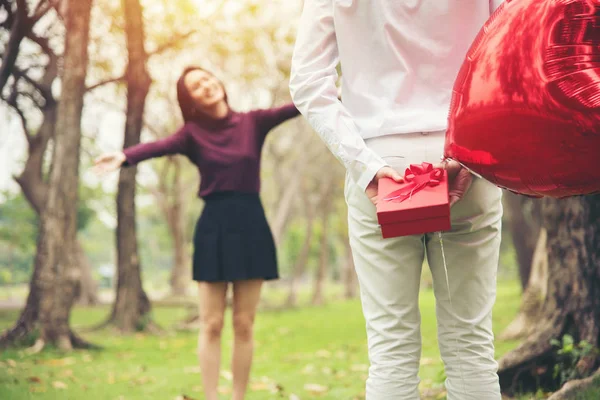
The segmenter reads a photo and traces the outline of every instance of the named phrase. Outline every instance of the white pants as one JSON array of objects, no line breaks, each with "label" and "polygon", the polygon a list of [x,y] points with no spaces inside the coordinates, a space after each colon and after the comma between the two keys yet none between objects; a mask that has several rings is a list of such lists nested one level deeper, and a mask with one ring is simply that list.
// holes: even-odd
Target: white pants
[{"label": "white pants", "polygon": [[[366,400],[419,400],[418,374],[421,352],[420,313],[417,305],[422,265],[426,254],[433,278],[440,351],[445,366],[448,400],[501,400],[494,350],[492,326],[492,309],[496,295],[496,280],[499,255],[502,207],[500,190],[485,180],[476,178],[463,199],[453,206],[451,212],[452,230],[441,234],[447,266],[450,292],[449,296],[439,237],[437,233],[387,239],[382,239],[376,216],[376,210],[363,191],[347,175],[345,193],[348,208],[349,237],[359,281],[363,311],[366,321],[370,367],[366,387]],[[409,163],[439,162],[443,152],[444,132],[386,136],[367,140],[366,144],[403,175]]]}]

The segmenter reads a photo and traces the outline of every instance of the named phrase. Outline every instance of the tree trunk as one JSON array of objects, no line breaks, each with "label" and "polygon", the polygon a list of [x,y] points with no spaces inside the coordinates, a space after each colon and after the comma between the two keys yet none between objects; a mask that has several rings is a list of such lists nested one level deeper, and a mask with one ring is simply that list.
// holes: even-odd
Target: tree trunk
[{"label": "tree trunk", "polygon": [[49,188],[45,206],[42,210],[35,265],[26,306],[15,327],[4,334],[0,341],[2,345],[12,344],[32,331],[35,327],[39,327],[39,337],[33,349],[40,351],[48,342],[57,345],[60,349],[69,350],[74,346],[79,346],[85,344],[69,328],[69,315],[78,290],[79,270],[73,260],[75,252],[73,244],[76,238],[80,144],[81,136],[81,120],[88,56],[87,48],[88,44],[91,0],[72,0],[67,8],[66,21],[66,37],[62,83],[62,97],[58,108],[55,139]]},{"label": "tree trunk", "polygon": [[547,294],[548,274],[547,235],[546,229],[542,228],[538,236],[538,242],[534,253],[530,277],[525,291],[522,296],[521,305],[518,315],[505,330],[500,337],[503,340],[513,340],[525,338],[535,331],[537,322],[539,319],[542,306]]},{"label": "tree trunk", "polygon": [[[43,176],[43,164],[49,141],[55,136],[58,103],[52,95],[51,86],[58,76],[58,59],[52,54],[48,54],[49,61],[43,75],[38,82],[45,100],[45,104],[40,110],[43,116],[41,125],[35,136],[30,136],[25,133],[28,144],[28,156],[23,171],[19,176],[14,178],[19,185],[27,201],[35,212],[40,215],[46,203],[49,187]],[[81,268],[81,288],[78,301],[83,304],[92,305],[98,303],[98,287],[92,276],[92,267],[87,256],[83,251],[80,242],[76,239],[75,243],[68,246],[77,249],[76,265],[72,268]]]},{"label": "tree trunk", "polygon": [[98,291],[98,284],[94,278],[92,272],[92,266],[81,244],[77,239],[73,245],[75,251],[74,263],[77,263],[75,267],[81,269],[80,278],[80,290],[77,300],[79,304],[89,306],[99,304]]},{"label": "tree trunk", "polygon": [[321,203],[322,233],[319,263],[315,276],[314,287],[312,299],[312,305],[320,305],[324,303],[324,289],[329,261],[329,220],[331,204],[330,196],[332,189],[332,180],[328,180],[325,184],[324,190],[324,194],[321,199]]},{"label": "tree trunk", "polygon": [[174,264],[172,268],[170,282],[172,296],[186,296],[190,278],[190,259],[187,247],[188,242],[185,231],[185,214],[183,200],[184,193],[181,172],[180,159],[174,160],[175,165],[175,186],[174,190],[175,194],[173,203],[170,206],[170,211],[167,215],[168,224],[173,240],[174,260]]},{"label": "tree trunk", "polygon": [[526,289],[531,271],[534,252],[541,226],[541,215],[539,215],[539,210],[540,200],[506,192],[504,198],[508,213],[509,221],[509,227],[518,262],[520,280],[523,291]]},{"label": "tree trunk", "polygon": [[[270,221],[271,228],[276,246],[279,246],[283,238],[285,231],[290,220],[297,195],[300,190],[300,183],[305,172],[307,166],[311,161],[311,154],[307,152],[298,157],[291,168],[294,174],[292,178],[283,174],[287,170],[284,168],[279,168],[275,169],[275,180],[279,188],[279,192],[276,203],[271,207],[274,211],[271,216]],[[306,148],[311,140],[310,135],[301,135],[299,131],[298,133],[303,139],[297,144],[298,148]],[[276,165],[283,161],[284,156],[279,155],[272,150],[270,155],[274,158]]]},{"label": "tree trunk", "polygon": [[295,307],[297,304],[297,295],[299,283],[306,270],[311,248],[313,234],[314,214],[312,207],[308,199],[308,195],[307,190],[303,190],[304,207],[306,214],[305,218],[306,222],[306,227],[304,241],[292,270],[292,277],[290,281],[290,286],[288,296],[286,302],[286,307]]},{"label": "tree trunk", "polygon": [[[130,332],[152,327],[148,320],[151,308],[150,302],[142,286],[141,272],[136,233],[135,196],[135,183],[137,167],[122,169],[119,177],[117,201],[117,240],[118,275],[116,299],[109,322],[114,324],[121,332]],[[127,89],[127,107],[125,129],[124,148],[139,144],[146,98],[151,82],[149,75],[146,69],[147,54],[144,48],[144,37],[142,10],[139,0],[123,0],[122,4],[125,12],[125,27],[129,59],[126,73]]]},{"label": "tree trunk", "polygon": [[[299,187],[299,179],[294,179],[288,183],[283,191],[283,196],[279,198],[278,204],[272,225],[272,229],[275,243],[278,247],[281,242],[285,228],[286,228],[290,218],[292,209]],[[295,170],[296,173],[301,173],[301,171]]]},{"label": "tree trunk", "polygon": [[[553,374],[554,368],[561,359],[556,348],[549,343],[553,339],[560,339],[567,334],[573,337],[575,344],[585,341],[598,348],[600,328],[600,195],[595,195],[558,200],[545,199],[543,206],[543,225],[547,231],[548,267],[548,291],[542,307],[540,320],[536,324],[536,330],[522,345],[505,356],[500,363],[500,382],[504,392],[510,395],[518,391],[535,391],[539,388],[545,391],[554,391],[562,384],[561,379]],[[592,353],[578,361],[572,377],[584,377],[590,374],[598,365],[597,355]]]},{"label": "tree trunk", "polygon": [[174,245],[174,264],[172,269],[170,281],[171,289],[171,295],[177,297],[182,296],[186,296],[188,292],[188,287],[190,280],[190,259],[187,248],[187,244],[181,223],[179,222],[177,228],[177,232],[173,233]]},{"label": "tree trunk", "polygon": [[344,264],[344,299],[351,299],[356,298],[357,294],[357,278],[355,270],[351,248],[348,238],[346,238],[345,243],[346,257],[346,261]]}]

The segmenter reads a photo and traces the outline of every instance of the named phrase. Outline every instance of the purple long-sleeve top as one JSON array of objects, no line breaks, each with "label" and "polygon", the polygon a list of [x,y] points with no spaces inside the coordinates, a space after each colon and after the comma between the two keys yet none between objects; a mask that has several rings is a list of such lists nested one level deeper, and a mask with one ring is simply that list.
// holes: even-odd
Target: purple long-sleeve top
[{"label": "purple long-sleeve top", "polygon": [[201,124],[188,122],[171,136],[157,141],[135,145],[124,150],[126,158],[124,166],[134,165],[144,160],[166,155],[183,154],[197,167],[202,177],[198,195],[204,197],[214,192],[229,191],[256,193],[260,192],[260,167],[261,153],[265,138],[269,131],[281,123],[298,115],[298,111],[292,103],[278,108],[255,110],[243,113],[230,111],[225,118]]}]

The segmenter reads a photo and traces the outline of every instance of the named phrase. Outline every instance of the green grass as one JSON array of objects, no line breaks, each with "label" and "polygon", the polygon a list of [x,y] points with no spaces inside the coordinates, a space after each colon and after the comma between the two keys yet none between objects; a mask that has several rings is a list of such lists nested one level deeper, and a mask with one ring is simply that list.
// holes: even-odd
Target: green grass
[{"label": "green grass", "polygon": [[[5,351],[0,357],[0,399],[174,399],[185,394],[194,399],[203,399],[196,359],[197,333],[168,331],[163,337],[141,334],[121,336],[110,330],[103,331],[82,334],[85,338],[105,347],[98,351],[77,351],[67,355],[50,349],[32,357],[20,349]],[[256,353],[248,399],[289,399],[292,393],[301,399],[312,398],[339,400],[364,399],[364,382],[366,378],[368,361],[366,352],[364,322],[358,300],[342,301],[336,300],[323,307],[302,307],[294,310],[260,312],[256,324]],[[434,300],[432,290],[423,290],[420,299],[422,315],[423,355],[420,375],[423,389],[442,388],[442,365],[437,347]],[[499,286],[494,318],[496,334],[501,332],[517,313],[520,289],[516,283],[504,283]],[[103,320],[109,311],[106,307],[75,309],[72,318],[74,328],[91,326]],[[224,399],[229,398],[231,385],[229,369],[231,333],[229,313],[223,340],[223,372],[220,386]],[[189,312],[182,308],[166,308],[156,307],[153,317],[165,328],[181,320]],[[0,311],[0,329],[10,326],[19,315],[16,311]],[[517,346],[515,342],[497,341],[497,357]]]}]

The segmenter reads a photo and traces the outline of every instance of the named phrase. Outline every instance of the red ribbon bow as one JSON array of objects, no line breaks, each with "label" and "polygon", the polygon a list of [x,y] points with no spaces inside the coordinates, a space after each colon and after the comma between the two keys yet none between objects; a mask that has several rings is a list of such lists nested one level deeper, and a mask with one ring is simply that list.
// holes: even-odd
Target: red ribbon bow
[{"label": "red ribbon bow", "polygon": [[428,186],[432,187],[439,185],[443,176],[443,170],[440,168],[433,168],[432,163],[423,163],[419,164],[411,164],[409,168],[406,168],[404,180],[412,184],[403,187],[388,194],[383,200],[386,201],[402,202],[411,198],[413,194],[415,194]]}]

